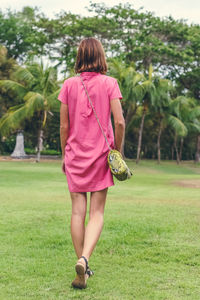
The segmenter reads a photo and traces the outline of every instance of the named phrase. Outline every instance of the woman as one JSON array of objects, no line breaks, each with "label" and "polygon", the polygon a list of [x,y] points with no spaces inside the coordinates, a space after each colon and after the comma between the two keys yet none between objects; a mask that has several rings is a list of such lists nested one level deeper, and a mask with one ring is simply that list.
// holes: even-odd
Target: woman
[{"label": "woman", "polygon": [[[107,163],[108,146],[103,135],[91,106],[84,87],[84,85],[88,93],[100,122],[111,148],[116,149],[121,152],[125,126],[120,100],[122,96],[116,79],[105,75],[107,71],[107,66],[104,52],[101,42],[94,38],[87,38],[82,40],[79,46],[75,66],[75,72],[81,75],[66,79],[63,85],[58,98],[61,102],[60,115],[60,134],[62,153],[62,169],[66,176],[72,202],[71,234],[74,247],[78,260],[75,267],[77,275],[71,286],[77,288],[85,288],[87,278],[94,273],[89,269],[88,262],[100,236],[103,226],[103,222],[104,210],[108,188],[114,185],[113,178]],[[87,192],[90,192],[90,201],[89,222],[85,228],[85,220],[87,208]],[[114,136],[111,120],[111,111],[113,115],[115,128],[115,134]]]}]

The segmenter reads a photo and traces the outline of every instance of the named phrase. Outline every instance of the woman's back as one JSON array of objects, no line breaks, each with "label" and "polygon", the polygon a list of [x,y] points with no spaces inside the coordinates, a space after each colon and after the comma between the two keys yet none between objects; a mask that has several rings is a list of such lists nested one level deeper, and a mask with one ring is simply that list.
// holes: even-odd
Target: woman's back
[{"label": "woman's back", "polygon": [[[95,116],[89,101],[83,85],[79,76],[75,76],[66,80],[60,93],[58,99],[68,105],[69,119],[69,134],[65,148],[66,166],[66,172],[68,184],[70,183],[69,188],[73,189],[74,182],[79,182],[78,178],[84,178],[79,185],[78,189],[84,191],[89,188],[90,191],[94,189],[96,184],[96,188],[113,185],[113,180],[106,162],[106,157],[109,149]],[[111,108],[110,101],[117,98],[121,99],[122,96],[116,79],[96,72],[82,72],[80,76],[81,76],[106,136],[111,147],[114,148],[114,136],[111,121]]]},{"label": "woman's back", "polygon": [[[69,78],[65,82],[62,91],[59,96],[59,99],[64,103],[68,105],[70,127],[69,136],[67,141],[68,147],[76,147],[75,143],[79,144],[82,149],[87,151],[97,149],[97,144],[99,149],[104,152],[108,151],[108,147],[98,124],[95,116],[80,78],[77,76]],[[101,124],[108,140],[113,147],[114,139],[111,121],[111,111],[110,100],[118,98],[122,98],[116,79],[96,72],[84,72],[79,76],[81,76]]]}]

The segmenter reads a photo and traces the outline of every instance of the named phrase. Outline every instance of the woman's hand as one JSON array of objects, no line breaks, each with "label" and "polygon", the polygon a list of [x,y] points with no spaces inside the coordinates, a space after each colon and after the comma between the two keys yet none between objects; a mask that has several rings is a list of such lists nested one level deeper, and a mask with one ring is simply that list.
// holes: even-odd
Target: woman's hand
[{"label": "woman's hand", "polygon": [[65,159],[63,157],[62,162],[62,171],[65,175],[66,174],[65,171]]}]

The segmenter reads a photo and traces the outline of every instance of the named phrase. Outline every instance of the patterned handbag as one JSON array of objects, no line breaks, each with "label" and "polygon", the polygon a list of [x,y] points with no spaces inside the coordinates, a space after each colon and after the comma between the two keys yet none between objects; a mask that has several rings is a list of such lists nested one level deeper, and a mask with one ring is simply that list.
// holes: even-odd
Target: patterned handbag
[{"label": "patterned handbag", "polygon": [[83,85],[84,88],[89,101],[94,113],[101,130],[104,137],[108,146],[109,150],[110,150],[107,157],[107,161],[110,168],[111,172],[119,181],[123,181],[130,178],[132,176],[132,172],[131,171],[124,160],[123,159],[121,154],[118,150],[114,149],[111,148],[108,141],[106,136],[101,125],[98,117],[95,110],[93,105],[81,76],[79,76]]}]

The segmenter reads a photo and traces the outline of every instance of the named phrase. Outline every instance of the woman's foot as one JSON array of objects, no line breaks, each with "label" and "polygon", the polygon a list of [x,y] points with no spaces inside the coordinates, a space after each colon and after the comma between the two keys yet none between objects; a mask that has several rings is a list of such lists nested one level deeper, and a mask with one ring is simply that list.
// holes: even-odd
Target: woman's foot
[{"label": "woman's foot", "polygon": [[74,288],[85,289],[87,286],[86,282],[88,277],[88,275],[87,274],[81,275],[77,274],[75,279],[72,281],[72,285]]},{"label": "woman's foot", "polygon": [[89,276],[89,274],[87,272],[88,266],[88,262],[87,260],[83,255],[78,261],[75,267],[75,268],[77,275],[73,282],[72,281],[72,285],[74,288],[78,288],[82,289],[86,288],[87,284],[86,283],[87,279]]},{"label": "woman's foot", "polygon": [[86,271],[88,267],[88,262],[87,260],[83,255],[78,261],[75,267],[75,269],[77,273],[77,274],[81,274],[81,275],[86,273]]}]

